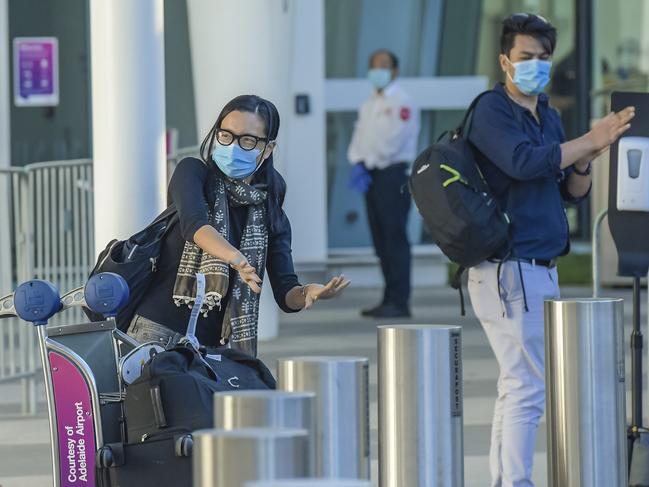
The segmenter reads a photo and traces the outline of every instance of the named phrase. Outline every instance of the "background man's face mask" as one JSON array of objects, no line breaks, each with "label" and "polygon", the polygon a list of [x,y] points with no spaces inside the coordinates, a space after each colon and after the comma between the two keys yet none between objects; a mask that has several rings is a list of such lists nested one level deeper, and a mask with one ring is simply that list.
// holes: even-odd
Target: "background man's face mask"
[{"label": "background man's face mask", "polygon": [[223,173],[228,177],[232,179],[244,179],[252,175],[257,169],[257,160],[261,152],[259,149],[253,149],[248,151],[244,150],[235,142],[227,146],[222,145],[217,141],[212,152],[212,159]]},{"label": "background man's face mask", "polygon": [[392,70],[385,68],[374,68],[369,70],[368,75],[368,79],[375,89],[379,90],[383,90],[392,80]]},{"label": "background man's face mask", "polygon": [[514,78],[508,72],[507,74],[512,81],[523,94],[531,96],[540,94],[547,85],[550,79],[550,73],[552,62],[544,60],[534,59],[513,63],[508,59],[510,63],[515,69]]}]

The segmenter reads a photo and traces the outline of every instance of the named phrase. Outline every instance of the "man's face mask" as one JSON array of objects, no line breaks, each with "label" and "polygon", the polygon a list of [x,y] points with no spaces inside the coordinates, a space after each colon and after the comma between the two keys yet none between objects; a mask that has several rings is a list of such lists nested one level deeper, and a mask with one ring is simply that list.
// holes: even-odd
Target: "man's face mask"
[{"label": "man's face mask", "polygon": [[244,150],[235,142],[225,146],[216,141],[212,154],[212,159],[223,173],[228,177],[232,179],[244,179],[252,175],[257,169],[257,159],[261,152],[259,149],[253,149],[248,151]]},{"label": "man's face mask", "polygon": [[534,59],[513,63],[507,59],[515,69],[514,77],[507,73],[508,76],[521,92],[526,95],[531,96],[540,94],[549,82],[552,63],[551,61]]},{"label": "man's face mask", "polygon": [[385,68],[374,68],[369,70],[368,75],[368,79],[373,86],[377,90],[383,90],[392,80],[392,70]]}]

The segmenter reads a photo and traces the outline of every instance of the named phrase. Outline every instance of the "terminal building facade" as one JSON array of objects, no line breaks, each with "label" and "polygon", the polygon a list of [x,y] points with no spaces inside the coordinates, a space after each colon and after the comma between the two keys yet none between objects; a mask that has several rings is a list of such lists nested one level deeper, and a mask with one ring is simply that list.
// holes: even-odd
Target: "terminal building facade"
[{"label": "terminal building facade", "polygon": [[[177,152],[193,153],[227,100],[243,91],[254,91],[275,101],[282,115],[278,154],[279,168],[288,182],[287,212],[293,224],[295,260],[302,271],[353,267],[360,282],[377,280],[379,271],[372,270],[372,248],[362,198],[347,188],[349,164],[345,156],[359,105],[371,92],[366,77],[368,55],[377,48],[389,48],[399,57],[402,82],[421,109],[422,121],[419,149],[427,147],[444,131],[456,125],[472,97],[502,78],[498,63],[500,21],[511,13],[529,11],[545,16],[560,31],[549,93],[560,112],[569,139],[586,131],[592,121],[607,112],[611,91],[648,91],[649,56],[649,2],[639,0],[407,0],[158,0],[163,7],[165,105],[168,151],[172,163]],[[91,71],[91,57],[91,5],[95,0],[0,0],[0,61],[4,67],[0,87],[0,169],[29,167],[35,163],[93,158]],[[58,49],[56,102],[24,106],[17,97],[20,63],[16,41],[25,38],[55,38]],[[13,229],[0,238],[0,266],[5,282],[18,280],[21,242],[30,241],[37,247],[37,235],[19,235],[16,207],[22,197],[6,172],[0,174],[1,204],[0,228]],[[568,209],[574,242],[589,243],[593,218],[606,204],[607,156],[596,164],[596,182],[590,202],[579,209]],[[413,209],[409,232],[418,262],[443,262]],[[73,196],[61,199],[60,227],[52,242],[68,231],[85,231],[91,240],[91,231],[74,221],[80,214]],[[415,279],[422,284],[442,281],[447,277],[440,271],[434,276],[422,266],[416,266]],[[74,190],[92,192],[92,179],[80,176],[69,184]],[[90,262],[94,242],[86,243]],[[62,261],[52,256],[51,263]]]}]

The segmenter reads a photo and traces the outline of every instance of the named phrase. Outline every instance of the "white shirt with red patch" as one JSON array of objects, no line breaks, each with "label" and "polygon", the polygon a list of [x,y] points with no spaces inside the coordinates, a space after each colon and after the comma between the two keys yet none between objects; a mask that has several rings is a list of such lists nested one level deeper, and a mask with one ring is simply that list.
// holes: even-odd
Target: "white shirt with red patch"
[{"label": "white shirt with red patch", "polygon": [[368,169],[383,169],[394,163],[405,162],[411,163],[417,156],[417,144],[420,128],[420,114],[409,95],[394,80],[382,93],[376,92],[361,106],[347,155],[351,165],[363,161]]}]

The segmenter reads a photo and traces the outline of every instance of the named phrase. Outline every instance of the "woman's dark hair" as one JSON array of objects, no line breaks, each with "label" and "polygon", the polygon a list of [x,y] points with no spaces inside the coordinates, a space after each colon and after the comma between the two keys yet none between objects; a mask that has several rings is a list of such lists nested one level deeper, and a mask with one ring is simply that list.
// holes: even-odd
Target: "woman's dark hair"
[{"label": "woman's dark hair", "polygon": [[[240,95],[228,102],[222,110],[212,127],[202,142],[200,149],[201,158],[221,176],[225,176],[213,161],[211,156],[213,149],[217,129],[219,129],[224,118],[233,111],[247,112],[257,114],[264,120],[267,140],[272,142],[277,138],[280,122],[279,112],[273,103],[256,95]],[[274,168],[272,153],[263,163],[261,167],[253,177],[252,184],[262,184],[266,186],[267,196],[266,204],[271,230],[276,233],[281,230],[280,226],[284,217],[282,207],[286,191],[286,185],[285,181],[278,171]]]},{"label": "woman's dark hair", "polygon": [[525,35],[532,36],[540,42],[547,54],[552,55],[556,46],[557,32],[555,27],[542,17],[534,14],[522,13],[510,15],[502,21],[502,31],[500,41],[501,53],[509,56],[510,52],[514,45],[516,35]]}]

